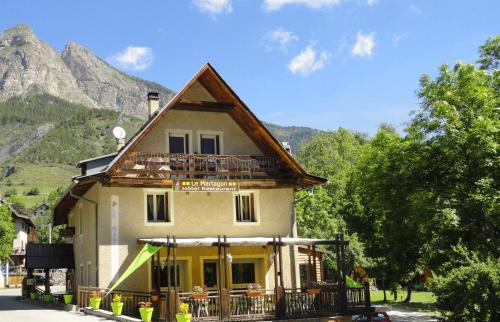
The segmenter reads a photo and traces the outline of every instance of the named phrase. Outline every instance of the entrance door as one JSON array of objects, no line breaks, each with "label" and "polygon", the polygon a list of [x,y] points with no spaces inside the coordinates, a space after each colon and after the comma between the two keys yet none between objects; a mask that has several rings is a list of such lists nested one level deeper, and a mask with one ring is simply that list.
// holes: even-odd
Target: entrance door
[{"label": "entrance door", "polygon": [[[175,284],[179,290],[185,292],[189,291],[187,265],[187,261],[183,260],[178,260],[176,267],[177,278],[178,279],[174,280],[174,271],[172,262],[170,268],[170,287],[174,287]],[[166,264],[166,260],[162,258],[160,269],[160,291],[164,293],[167,289],[168,283],[168,275]],[[156,262],[152,262],[152,273],[151,278],[152,284],[152,288],[157,288],[157,281]]]}]

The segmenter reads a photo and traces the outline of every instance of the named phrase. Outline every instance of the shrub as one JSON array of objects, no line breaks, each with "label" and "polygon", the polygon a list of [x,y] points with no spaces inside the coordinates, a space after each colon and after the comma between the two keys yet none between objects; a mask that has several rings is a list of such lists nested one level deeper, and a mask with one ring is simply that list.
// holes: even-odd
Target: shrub
[{"label": "shrub", "polygon": [[465,265],[452,269],[446,277],[440,278],[433,289],[437,298],[437,307],[450,322],[467,321],[471,322],[480,321],[500,321],[500,259],[481,261],[476,259]]},{"label": "shrub", "polygon": [[27,190],[26,195],[31,196],[39,195],[40,193],[40,192],[39,188],[35,187],[33,188],[31,188],[28,192]]},{"label": "shrub", "polygon": [[5,197],[9,197],[17,195],[17,190],[14,188],[10,188],[6,190],[5,189],[4,195]]}]

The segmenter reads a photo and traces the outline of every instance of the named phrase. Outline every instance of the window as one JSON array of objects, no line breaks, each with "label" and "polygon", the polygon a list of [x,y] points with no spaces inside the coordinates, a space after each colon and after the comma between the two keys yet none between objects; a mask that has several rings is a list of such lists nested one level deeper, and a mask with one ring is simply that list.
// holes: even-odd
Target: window
[{"label": "window", "polygon": [[245,263],[241,262],[243,263],[233,263],[232,266],[232,283],[235,284],[244,284],[255,283],[256,281],[255,267],[255,263]]},{"label": "window", "polygon": [[166,132],[167,144],[167,148],[169,153],[191,153],[191,144],[192,130],[183,130],[177,129],[175,130],[167,130]]},{"label": "window", "polygon": [[219,139],[219,135],[206,135],[202,134],[200,137],[200,149],[201,154],[206,154],[219,155],[220,153]]},{"label": "window", "polygon": [[215,131],[198,131],[198,148],[200,153],[203,154],[215,155],[219,155],[223,154],[223,132]]},{"label": "window", "polygon": [[203,266],[203,272],[204,284],[209,288],[213,288],[217,287],[218,273],[218,266],[216,261],[215,260],[212,260],[208,261],[204,261]]},{"label": "window", "polygon": [[146,194],[146,202],[147,222],[170,222],[169,205],[169,196],[168,192],[163,192],[159,193],[150,193]]},{"label": "window", "polygon": [[188,148],[188,134],[182,135],[169,133],[169,153],[188,153],[189,149]]},{"label": "window", "polygon": [[235,213],[237,222],[256,222],[255,207],[255,193],[239,193],[234,195],[235,205]]},{"label": "window", "polygon": [[[167,267],[164,263],[160,269],[160,287],[168,287],[168,282]],[[180,266],[178,263],[176,266],[176,272],[177,276],[176,281],[176,286],[179,287],[181,286],[181,273]],[[152,279],[153,285],[155,285],[157,280],[157,274],[156,269],[157,271],[156,263],[153,263],[152,268]],[[174,277],[175,279],[173,266],[170,266],[170,286],[173,287],[174,285]]]}]

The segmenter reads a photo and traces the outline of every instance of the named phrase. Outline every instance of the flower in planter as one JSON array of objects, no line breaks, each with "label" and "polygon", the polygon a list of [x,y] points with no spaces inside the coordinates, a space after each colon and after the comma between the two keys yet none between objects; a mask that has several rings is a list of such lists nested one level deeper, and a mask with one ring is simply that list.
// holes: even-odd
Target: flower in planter
[{"label": "flower in planter", "polygon": [[251,291],[258,291],[262,289],[262,286],[260,284],[256,283],[250,283],[249,285],[248,283],[247,289]]},{"label": "flower in planter", "polygon": [[152,303],[150,302],[139,302],[138,304],[140,308],[150,308],[152,307]]},{"label": "flower in planter", "polygon": [[208,289],[206,285],[203,285],[203,287],[199,286],[194,286],[192,292],[192,293],[197,294],[203,294],[208,293]]},{"label": "flower in planter", "polygon": [[189,305],[187,303],[183,303],[179,305],[179,310],[180,314],[188,314],[189,310]]},{"label": "flower in planter", "polygon": [[93,299],[101,299],[102,297],[102,292],[100,291],[92,291],[90,294],[90,298]]},{"label": "flower in planter", "polygon": [[122,302],[122,295],[119,293],[117,293],[113,295],[112,301],[115,302]]}]

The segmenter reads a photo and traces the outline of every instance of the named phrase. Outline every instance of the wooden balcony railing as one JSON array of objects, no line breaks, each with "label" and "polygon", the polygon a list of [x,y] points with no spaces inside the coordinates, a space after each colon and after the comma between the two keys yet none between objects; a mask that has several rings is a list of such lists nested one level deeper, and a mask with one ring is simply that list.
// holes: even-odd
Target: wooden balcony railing
[{"label": "wooden balcony railing", "polygon": [[[370,308],[370,303],[368,286],[359,289],[347,288],[347,306],[342,310],[339,289],[337,285],[322,286],[320,294],[311,294],[304,290],[298,289],[285,289],[281,288],[262,290],[258,296],[249,296],[245,290],[234,290],[210,291],[205,298],[194,298],[192,292],[170,292],[171,299],[170,310],[167,312],[167,299],[166,294],[162,293],[160,301],[153,304],[155,321],[164,320],[169,316],[171,321],[175,321],[175,316],[179,304],[184,303],[188,304],[193,321],[222,320],[240,321],[257,320],[271,320],[277,318],[293,318],[317,316],[328,316],[339,314],[343,310],[353,311],[357,308]],[[114,291],[109,295],[101,300],[101,309],[111,311],[110,305],[113,294],[120,293],[124,302],[123,315],[138,317],[138,302],[150,301],[149,293]],[[92,287],[78,287],[77,302],[79,307],[89,306],[89,297],[91,292],[99,289]],[[105,289],[100,290],[105,293]]]},{"label": "wooden balcony railing", "polygon": [[276,177],[285,173],[279,158],[271,156],[227,155],[213,155],[166,153],[138,152],[133,152],[122,162],[114,174],[115,177],[130,177],[145,178],[168,179],[266,179]]}]

